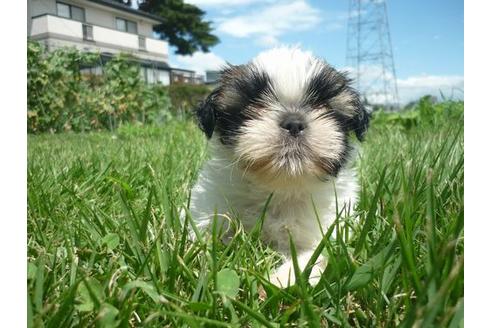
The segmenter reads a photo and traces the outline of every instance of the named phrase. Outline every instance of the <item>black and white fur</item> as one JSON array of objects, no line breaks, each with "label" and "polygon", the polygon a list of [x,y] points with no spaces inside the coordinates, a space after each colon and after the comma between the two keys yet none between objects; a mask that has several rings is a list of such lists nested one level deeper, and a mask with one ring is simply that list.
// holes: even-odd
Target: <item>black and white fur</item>
[{"label": "black and white fur", "polygon": [[[270,281],[277,286],[286,287],[295,281],[289,246],[289,231],[296,246],[299,264],[302,271],[323,236],[314,211],[314,203],[324,232],[332,224],[336,216],[336,197],[339,207],[355,205],[359,187],[354,169],[349,166],[352,149],[349,134],[354,131],[356,137],[361,141],[368,126],[368,116],[355,90],[350,87],[347,77],[310,53],[296,48],[279,47],[262,53],[246,65],[230,66],[224,69],[219,85],[200,106],[197,111],[199,125],[210,140],[211,158],[204,166],[192,191],[190,211],[199,228],[207,228],[216,212],[219,219],[226,222],[232,217],[239,217],[245,229],[251,229],[260,215],[269,196],[273,194],[262,229],[262,239],[284,255],[286,260],[270,277]],[[316,264],[311,273],[310,282],[314,285],[325,265],[323,260]]]}]

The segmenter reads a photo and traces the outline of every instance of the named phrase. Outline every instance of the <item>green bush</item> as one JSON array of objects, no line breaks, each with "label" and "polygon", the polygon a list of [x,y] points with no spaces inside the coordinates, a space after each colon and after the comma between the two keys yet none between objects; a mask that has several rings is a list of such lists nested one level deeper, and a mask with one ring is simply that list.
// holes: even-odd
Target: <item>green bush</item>
[{"label": "green bush", "polygon": [[123,55],[117,56],[105,64],[103,76],[86,76],[81,73],[81,68],[100,64],[100,55],[93,53],[80,52],[74,48],[61,48],[49,53],[39,43],[29,41],[28,46],[28,110],[27,114],[28,122],[28,132],[33,133],[44,132],[81,131],[113,129],[126,122],[156,123],[164,121],[171,115],[170,109],[171,103],[166,91],[162,86],[154,85],[146,85],[141,79],[139,73],[139,66],[127,56]]},{"label": "green bush", "polygon": [[431,96],[424,96],[413,106],[405,109],[400,112],[389,112],[382,110],[377,110],[372,113],[372,118],[371,123],[377,125],[385,125],[407,130],[417,126],[425,127],[429,127],[445,125],[455,122],[462,122],[464,114],[464,101],[446,101],[438,103],[434,103]]},{"label": "green bush", "polygon": [[212,91],[212,87],[204,85],[198,85],[176,84],[171,84],[171,85],[166,87],[166,88],[171,99],[171,103],[173,104],[173,108],[180,111],[189,112],[194,109],[199,102],[205,99],[208,94]]}]

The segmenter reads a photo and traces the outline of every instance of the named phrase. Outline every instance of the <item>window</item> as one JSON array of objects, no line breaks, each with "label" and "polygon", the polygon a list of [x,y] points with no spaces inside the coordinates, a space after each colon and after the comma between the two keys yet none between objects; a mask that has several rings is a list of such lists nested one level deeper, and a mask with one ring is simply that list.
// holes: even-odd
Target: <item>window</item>
[{"label": "window", "polygon": [[124,19],[116,18],[116,28],[121,31],[126,31],[126,21]]},{"label": "window", "polygon": [[165,85],[169,85],[170,83],[170,79],[169,72],[164,70],[159,70],[161,69],[157,70],[157,81],[162,84]]},{"label": "window", "polygon": [[71,18],[70,11],[70,6],[62,3],[57,3],[57,12],[58,16],[59,16],[67,18]]},{"label": "window", "polygon": [[98,65],[97,66],[85,67],[81,69],[81,73],[83,74],[90,75],[103,75],[102,66]]},{"label": "window", "polygon": [[152,68],[148,68],[146,69],[147,73],[147,77],[146,79],[147,83],[152,84],[156,82],[155,73],[153,69]]},{"label": "window", "polygon": [[146,82],[146,68],[144,67],[140,67],[139,74],[141,80]]},{"label": "window", "polygon": [[93,27],[90,25],[83,24],[83,39],[86,40],[93,41]]},{"label": "window", "polygon": [[139,49],[141,50],[145,50],[146,48],[146,38],[142,36],[139,36]]},{"label": "window", "polygon": [[63,17],[72,19],[80,21],[85,21],[85,10],[82,8],[75,6],[67,4],[61,2],[57,2],[57,15]]},{"label": "window", "polygon": [[127,23],[127,32],[137,34],[137,24],[134,22],[130,21],[126,21]]},{"label": "window", "polygon": [[170,75],[168,71],[151,67],[140,67],[140,78],[144,81],[149,84],[156,84],[156,83],[164,85],[169,85],[170,83]]},{"label": "window", "polygon": [[116,28],[121,31],[137,34],[137,23],[132,21],[127,20],[122,18],[116,18]]},{"label": "window", "polygon": [[77,20],[83,22],[85,21],[85,13],[83,8],[80,8],[75,6],[71,6],[71,18],[75,20]]}]

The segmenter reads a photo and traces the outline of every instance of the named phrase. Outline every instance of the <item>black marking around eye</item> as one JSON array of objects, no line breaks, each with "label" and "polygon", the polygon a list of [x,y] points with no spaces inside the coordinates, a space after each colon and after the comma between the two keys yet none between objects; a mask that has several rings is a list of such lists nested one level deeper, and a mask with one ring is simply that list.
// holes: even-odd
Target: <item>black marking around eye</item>
[{"label": "black marking around eye", "polygon": [[253,119],[259,116],[264,104],[266,97],[275,99],[275,97],[270,79],[266,73],[260,71],[252,66],[246,65],[240,65],[238,66],[232,66],[224,70],[221,81],[224,92],[225,99],[223,107],[217,114],[217,127],[221,136],[220,140],[225,144],[231,144],[238,132],[240,127],[248,120]]},{"label": "black marking around eye", "polygon": [[321,116],[327,116],[337,121],[339,125],[346,134],[353,131],[358,139],[362,141],[369,124],[369,116],[365,108],[361,102],[359,94],[350,85],[352,81],[347,77],[345,73],[341,73],[326,64],[308,83],[303,99],[302,104],[308,108],[315,109],[324,108],[326,113]]},{"label": "black marking around eye", "polygon": [[267,95],[273,95],[272,85],[269,76],[265,72],[261,72],[253,67],[247,66],[240,70],[236,77],[233,81],[232,86],[238,94],[240,99],[236,105],[241,108],[245,108],[249,105],[257,103],[261,100],[261,98]]},{"label": "black marking around eye", "polygon": [[315,108],[323,107],[328,105],[330,100],[331,99],[339,94],[348,86],[349,81],[345,75],[326,65],[323,69],[318,72],[309,82],[304,95],[303,104]]}]

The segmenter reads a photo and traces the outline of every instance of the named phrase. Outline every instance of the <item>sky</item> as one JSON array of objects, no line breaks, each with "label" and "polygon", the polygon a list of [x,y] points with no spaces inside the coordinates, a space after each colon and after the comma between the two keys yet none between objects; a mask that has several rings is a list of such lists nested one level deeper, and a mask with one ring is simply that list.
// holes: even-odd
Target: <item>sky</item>
[{"label": "sky", "polygon": [[[170,66],[192,69],[200,73],[219,68],[226,63],[237,64],[246,63],[262,51],[280,45],[296,45],[324,59],[333,66],[340,69],[350,69],[346,59],[348,0],[184,0],[206,11],[205,19],[213,22],[214,32],[222,41],[208,53],[197,52],[192,56],[176,56],[170,48]],[[387,0],[388,19],[391,35],[397,81],[401,102],[406,103],[425,94],[432,94],[438,97],[442,92],[446,97],[463,98],[464,78],[464,17],[463,0]]]}]

